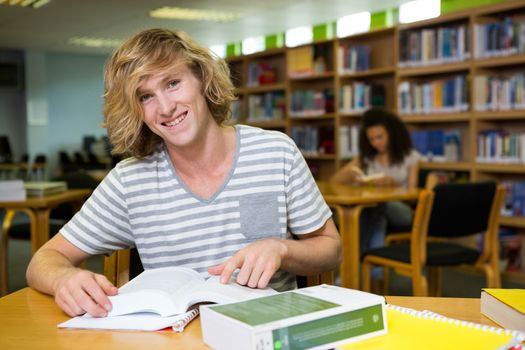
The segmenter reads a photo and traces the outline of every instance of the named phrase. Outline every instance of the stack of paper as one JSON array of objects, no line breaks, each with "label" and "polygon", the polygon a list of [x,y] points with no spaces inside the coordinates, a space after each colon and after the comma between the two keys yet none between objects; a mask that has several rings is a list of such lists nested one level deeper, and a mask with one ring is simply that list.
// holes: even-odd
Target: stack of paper
[{"label": "stack of paper", "polygon": [[50,182],[26,182],[24,185],[28,196],[43,196],[63,192],[67,190],[67,183],[62,181],[52,181]]},{"label": "stack of paper", "polygon": [[22,180],[4,180],[0,182],[0,201],[22,201],[26,199],[26,191],[24,188],[24,184]]}]

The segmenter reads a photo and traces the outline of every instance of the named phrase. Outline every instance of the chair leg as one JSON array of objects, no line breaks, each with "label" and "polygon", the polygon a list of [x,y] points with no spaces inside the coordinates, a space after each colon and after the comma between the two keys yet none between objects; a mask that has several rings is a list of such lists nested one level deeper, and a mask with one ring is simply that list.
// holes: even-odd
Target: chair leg
[{"label": "chair leg", "polygon": [[441,296],[442,286],[442,268],[438,267],[430,267],[428,268],[429,276],[429,292],[431,296],[433,296],[437,297]]},{"label": "chair leg", "polygon": [[428,285],[426,276],[424,275],[422,271],[415,269],[412,272],[412,279],[413,295],[416,296],[422,296],[427,297],[428,295]]},{"label": "chair leg", "polygon": [[486,278],[486,282],[488,286],[488,288],[501,288],[501,278],[499,268],[495,269],[492,266],[488,265],[484,265],[484,267]]},{"label": "chair leg", "polygon": [[362,290],[366,292],[370,292],[371,288],[371,270],[372,266],[371,265],[365,258],[362,263],[362,272],[361,270],[362,278],[362,287],[361,285]]},{"label": "chair leg", "polygon": [[12,210],[7,210],[5,214],[4,219],[2,225],[1,237],[0,248],[0,296],[5,296],[8,292],[8,250],[9,228],[10,228],[16,212]]}]

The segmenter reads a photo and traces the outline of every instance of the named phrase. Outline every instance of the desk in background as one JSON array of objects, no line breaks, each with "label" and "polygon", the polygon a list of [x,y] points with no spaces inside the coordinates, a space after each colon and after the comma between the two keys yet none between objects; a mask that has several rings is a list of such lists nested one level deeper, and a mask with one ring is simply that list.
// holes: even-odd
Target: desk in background
[{"label": "desk in background", "polygon": [[[0,299],[0,349],[65,349],[69,350],[96,349],[209,349],[202,341],[201,328],[199,320],[192,321],[181,334],[170,331],[160,332],[152,332],[73,330],[57,329],[57,324],[67,320],[68,316],[63,313],[54,302],[53,298],[36,292],[29,288],[25,288]],[[409,297],[387,297],[388,303],[420,310],[430,310],[446,316],[462,320],[495,326],[492,321],[480,314],[480,299]]]},{"label": "desk in background", "polygon": [[316,182],[325,200],[331,207],[336,209],[339,219],[339,231],[342,243],[342,261],[340,267],[341,286],[348,288],[359,289],[360,263],[359,238],[359,218],[362,210],[366,207],[375,206],[380,203],[390,201],[398,201],[415,200],[418,198],[419,190],[408,190],[404,188],[392,187],[360,187],[343,185],[327,182]]},{"label": "desk in background", "polygon": [[60,204],[69,202],[73,203],[78,210],[84,201],[90,195],[92,191],[88,189],[72,189],[56,194],[48,195],[40,197],[29,197],[23,201],[10,201],[4,202],[0,201],[0,208],[11,209],[24,212],[29,216],[31,223],[31,237],[32,253],[34,254],[44,243],[48,241],[50,236],[49,229],[49,215],[51,210]]}]

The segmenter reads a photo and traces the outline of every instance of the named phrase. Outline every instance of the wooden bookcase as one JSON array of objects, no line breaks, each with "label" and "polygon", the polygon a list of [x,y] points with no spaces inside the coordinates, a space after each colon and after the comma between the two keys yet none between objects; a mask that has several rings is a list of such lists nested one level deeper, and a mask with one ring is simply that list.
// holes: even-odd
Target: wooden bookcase
[{"label": "wooden bookcase", "polygon": [[[499,181],[525,181],[525,163],[510,163],[478,160],[478,133],[500,129],[525,134],[525,105],[518,107],[478,108],[480,95],[476,88],[479,77],[507,77],[525,73],[525,37],[522,49],[515,52],[508,51],[487,57],[480,53],[480,34],[484,25],[512,20],[525,23],[525,1],[511,1],[445,15],[434,19],[380,29],[346,37],[316,42],[296,48],[274,49],[255,54],[227,59],[239,98],[238,108],[240,115],[238,122],[283,131],[294,138],[299,130],[317,128],[320,139],[315,147],[322,150],[316,153],[306,152],[305,157],[317,179],[326,180],[349,159],[341,153],[341,130],[358,125],[362,109],[342,109],[350,90],[360,84],[384,86],[383,105],[388,109],[396,111],[413,132],[437,129],[458,130],[461,135],[460,157],[453,161],[428,161],[420,163],[422,169],[453,172],[458,172],[472,180],[493,179]],[[438,103],[432,108],[423,108],[406,113],[400,95],[407,85],[415,87],[454,79],[457,89],[461,86],[460,103],[447,110]],[[255,122],[250,116],[249,100],[251,96],[278,91],[285,99],[285,110],[275,117]],[[272,66],[276,82],[256,85],[250,84],[250,65],[255,63]],[[299,92],[308,90],[314,93],[304,93],[318,101],[324,96],[324,109],[298,113],[294,110]],[[355,47],[355,51],[364,50],[369,59],[366,66],[348,70],[349,51]],[[415,57],[418,34],[421,39],[419,48],[432,40],[442,44],[441,52],[438,44],[421,51],[420,62],[407,62],[407,57]],[[502,225],[525,230],[525,217],[503,217]],[[525,272],[503,274],[505,278],[525,282]],[[451,51],[456,54],[441,60],[432,57]],[[448,47],[443,46],[444,40],[452,40]],[[326,143],[323,137],[332,139]]]}]

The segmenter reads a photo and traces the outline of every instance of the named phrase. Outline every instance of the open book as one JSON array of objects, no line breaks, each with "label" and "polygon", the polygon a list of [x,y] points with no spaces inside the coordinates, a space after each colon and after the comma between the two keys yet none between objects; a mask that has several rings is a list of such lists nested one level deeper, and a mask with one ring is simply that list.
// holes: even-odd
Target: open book
[{"label": "open book", "polygon": [[376,173],[374,174],[367,175],[363,174],[363,175],[358,177],[357,179],[362,182],[370,182],[384,177],[386,176],[382,173]]},{"label": "open book", "polygon": [[371,181],[385,177],[386,176],[382,173],[376,173],[368,175],[365,174],[360,168],[356,167],[354,167],[354,171],[355,170],[357,174],[356,179],[358,182],[362,182],[366,183]]},{"label": "open book", "polygon": [[140,330],[152,330],[165,328],[170,326],[177,321],[187,316],[186,312],[194,305],[205,302],[222,304],[242,301],[268,295],[276,294],[277,292],[271,288],[255,289],[239,285],[234,282],[226,284],[220,283],[219,276],[213,276],[206,279],[192,269],[181,267],[165,267],[167,268],[151,269],[145,271],[120,288],[118,295],[109,297],[113,306],[107,317],[97,318],[86,315],[74,318],[58,325],[61,328],[127,329]]}]

